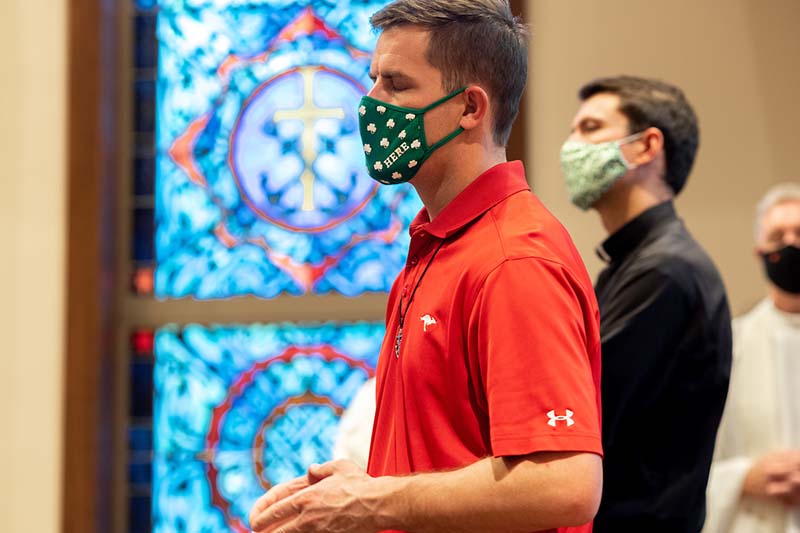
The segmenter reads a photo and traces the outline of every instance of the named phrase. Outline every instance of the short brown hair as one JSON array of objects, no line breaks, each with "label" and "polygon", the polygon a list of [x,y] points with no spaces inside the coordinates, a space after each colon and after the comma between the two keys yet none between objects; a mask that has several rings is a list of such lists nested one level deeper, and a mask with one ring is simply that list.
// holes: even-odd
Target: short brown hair
[{"label": "short brown hair", "polygon": [[528,47],[528,30],[519,17],[513,16],[507,0],[396,0],[373,15],[370,20],[373,27],[383,30],[401,25],[417,25],[425,28],[431,33],[426,56],[431,65],[441,72],[445,91],[451,92],[470,83],[477,83],[486,88],[494,107],[493,139],[500,146],[506,146],[517,113],[527,77]]},{"label": "short brown hair", "polygon": [[663,134],[666,165],[664,180],[677,196],[684,187],[694,162],[699,142],[699,135],[697,119],[694,111],[683,93],[678,87],[659,80],[630,76],[618,76],[596,79],[586,84],[579,91],[579,98],[584,101],[598,93],[608,93],[617,95],[620,99],[619,110],[629,120],[629,133],[637,133],[649,127],[657,127]]}]

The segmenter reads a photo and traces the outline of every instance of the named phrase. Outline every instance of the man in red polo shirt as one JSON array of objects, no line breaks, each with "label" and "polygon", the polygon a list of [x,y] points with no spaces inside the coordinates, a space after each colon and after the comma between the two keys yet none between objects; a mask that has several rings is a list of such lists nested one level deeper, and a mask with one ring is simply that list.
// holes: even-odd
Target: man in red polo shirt
[{"label": "man in red polo shirt", "polygon": [[370,68],[375,84],[359,108],[361,136],[370,176],[385,184],[411,181],[425,205],[413,223],[407,265],[392,287],[387,310],[387,329],[377,371],[377,409],[367,473],[345,460],[310,467],[308,475],[275,487],[257,501],[250,514],[251,527],[258,533],[414,531],[503,532],[559,531],[588,533],[599,502],[602,484],[599,397],[599,317],[592,284],[567,232],[528,189],[521,162],[506,162],[505,148],[527,75],[527,32],[503,0],[398,0],[371,17],[372,25],[382,30]]}]

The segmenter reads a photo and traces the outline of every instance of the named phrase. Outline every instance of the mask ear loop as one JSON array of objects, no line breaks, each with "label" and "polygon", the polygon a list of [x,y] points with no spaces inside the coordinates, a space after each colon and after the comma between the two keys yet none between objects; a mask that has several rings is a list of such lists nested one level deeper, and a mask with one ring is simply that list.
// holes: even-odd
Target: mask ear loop
[{"label": "mask ear loop", "polygon": [[[458,128],[434,144],[428,147],[424,158],[419,162],[421,163],[425,161],[434,151],[447,143],[460,134],[465,131],[464,128],[459,126]],[[466,85],[461,88],[443,97],[424,108],[423,107],[422,114],[453,98],[464,92],[467,88]]]},{"label": "mask ear loop", "polygon": [[631,170],[636,168],[640,165],[633,165],[628,162],[621,150],[622,145],[630,143],[641,138],[644,134],[646,130],[645,129],[622,138],[615,141],[620,151],[619,156],[626,166],[627,170]]},{"label": "mask ear loop", "polygon": [[619,145],[627,144],[636,140],[637,140],[643,136],[646,130],[647,129],[631,134],[616,141]]},{"label": "mask ear loop", "polygon": [[433,145],[428,148],[428,155],[432,152],[445,144],[463,132],[464,128],[459,126],[457,129]]},{"label": "mask ear loop", "polygon": [[468,86],[466,85],[459,89],[435,101],[422,109],[421,112],[426,112],[449,100],[462,93],[466,90]]}]

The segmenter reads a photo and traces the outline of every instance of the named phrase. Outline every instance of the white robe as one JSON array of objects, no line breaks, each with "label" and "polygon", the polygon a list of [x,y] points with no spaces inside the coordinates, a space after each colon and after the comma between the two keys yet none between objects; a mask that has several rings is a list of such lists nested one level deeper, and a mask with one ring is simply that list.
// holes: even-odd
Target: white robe
[{"label": "white robe", "polygon": [[747,314],[733,321],[733,367],[727,403],[720,428],[708,487],[707,518],[703,533],[800,533],[800,509],[787,510],[781,503],[752,498],[740,493],[746,475],[754,461],[768,452],[784,449],[800,449],[800,314],[785,313],[776,309],[771,300],[764,300]]},{"label": "white robe", "polygon": [[376,409],[376,379],[373,377],[364,382],[343,414],[340,420],[339,429],[333,450],[333,459],[349,459],[366,470],[368,460],[373,423]]}]

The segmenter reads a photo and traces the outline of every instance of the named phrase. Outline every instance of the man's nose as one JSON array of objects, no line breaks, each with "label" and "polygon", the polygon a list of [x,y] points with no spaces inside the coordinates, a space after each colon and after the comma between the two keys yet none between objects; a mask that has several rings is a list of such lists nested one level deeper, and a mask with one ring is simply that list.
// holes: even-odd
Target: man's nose
[{"label": "man's nose", "polygon": [[384,100],[384,98],[382,98],[382,92],[378,84],[379,83],[374,83],[366,95],[377,100]]},{"label": "man's nose", "polygon": [[572,131],[571,131],[567,138],[567,140],[572,141],[584,141],[584,139],[578,130],[574,130]]}]

